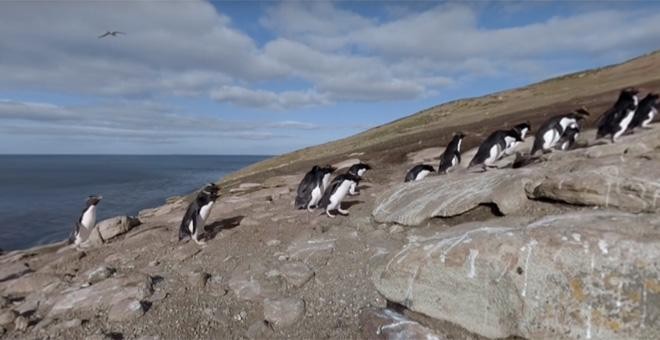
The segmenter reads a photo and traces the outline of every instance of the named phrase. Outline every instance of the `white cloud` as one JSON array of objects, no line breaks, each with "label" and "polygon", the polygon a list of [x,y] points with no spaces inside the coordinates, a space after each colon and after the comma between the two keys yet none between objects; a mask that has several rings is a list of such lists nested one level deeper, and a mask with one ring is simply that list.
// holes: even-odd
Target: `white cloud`
[{"label": "white cloud", "polygon": [[309,130],[319,128],[315,124],[297,121],[274,121],[265,123],[232,121],[210,116],[192,115],[177,109],[146,101],[128,101],[117,103],[98,103],[93,105],[64,107],[48,103],[25,102],[0,100],[0,130],[5,134],[49,136],[56,136],[66,138],[123,138],[159,142],[166,140],[194,139],[202,137],[230,137],[242,139],[260,140],[289,137],[277,131],[290,130]]},{"label": "white cloud", "polygon": [[238,86],[225,86],[211,91],[211,98],[218,101],[229,102],[243,106],[263,108],[267,108],[275,110],[284,110],[294,108],[307,107],[320,105],[328,103],[327,98],[313,90],[303,91],[292,91],[276,92],[261,90],[254,90]]},{"label": "white cloud", "polygon": [[[17,1],[5,3],[0,14],[0,91],[48,91],[66,94],[89,94],[109,98],[161,98],[171,96],[207,97],[236,105],[282,111],[348,101],[410,100],[435,94],[462,81],[502,75],[540,75],[555,72],[546,70],[553,55],[577,54],[583,57],[613,55],[619,60],[660,45],[660,14],[654,12],[598,9],[534,23],[504,28],[486,28],[480,25],[481,17],[490,14],[469,6],[455,3],[390,9],[391,17],[368,17],[331,2],[283,2],[268,7],[258,22],[274,34],[270,40],[258,43],[222,12],[223,3],[219,3],[220,11],[210,3],[199,1],[174,2],[165,6],[157,2],[82,2],[71,5],[49,2]],[[126,35],[101,39],[95,37],[106,30],[124,30]],[[266,82],[278,90],[262,90]]]}]

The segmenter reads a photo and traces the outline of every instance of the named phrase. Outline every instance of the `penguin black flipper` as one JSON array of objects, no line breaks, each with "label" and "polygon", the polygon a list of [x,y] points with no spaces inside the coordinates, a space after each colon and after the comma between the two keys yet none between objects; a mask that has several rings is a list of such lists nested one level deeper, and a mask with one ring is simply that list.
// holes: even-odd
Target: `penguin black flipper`
[{"label": "penguin black flipper", "polygon": [[[462,140],[465,136],[463,133],[460,132],[455,134],[443,153],[440,158],[440,162],[438,168],[438,173],[446,173],[461,162],[460,151]],[[454,158],[458,159],[457,160],[456,164],[454,164]]]},{"label": "penguin black flipper", "polygon": [[553,130],[560,134],[564,132],[560,122],[562,117],[553,117],[542,125],[537,131],[535,137],[532,149],[530,153],[532,156],[538,151],[544,151],[544,145],[546,142],[546,133]]},{"label": "penguin black flipper", "polygon": [[504,138],[503,135],[503,131],[497,130],[492,133],[480,144],[476,154],[472,159],[468,167],[470,168],[474,166],[483,164],[491,155],[491,148],[496,144],[501,144]]},{"label": "penguin black flipper", "polygon": [[[197,219],[196,217],[199,212],[199,208],[197,203],[195,199],[188,207],[180,225],[178,239],[180,241],[184,239],[192,236],[197,227]],[[193,229],[192,232],[189,228],[191,221],[193,225]]]},{"label": "penguin black flipper", "polygon": [[424,177],[429,174],[435,172],[435,170],[432,166],[425,164],[420,164],[413,167],[413,168],[409,170],[405,177],[404,182],[409,182],[419,180],[423,179],[418,177],[422,172],[427,171],[424,175]]},{"label": "penguin black flipper", "polygon": [[343,182],[343,178],[342,175],[338,175],[340,176],[335,177],[329,185],[324,192],[322,197],[318,204],[318,208],[322,208],[325,209],[330,203],[330,198],[332,195],[337,189],[341,184]]},{"label": "penguin black flipper", "polygon": [[641,127],[647,127],[653,120],[657,114],[656,101],[659,98],[659,94],[650,93],[641,100],[636,111],[632,120],[629,125],[630,129]]},{"label": "penguin black flipper", "polygon": [[80,233],[81,225],[80,221],[79,221],[75,223],[67,241],[68,244],[72,244],[74,243],[76,238],[79,234]]},{"label": "penguin black flipper", "polygon": [[319,166],[315,165],[310,171],[306,173],[304,177],[301,181],[298,187],[297,191],[297,195],[295,199],[295,209],[306,209],[307,205],[311,199],[312,191],[315,186],[315,182],[317,179],[320,168]]}]

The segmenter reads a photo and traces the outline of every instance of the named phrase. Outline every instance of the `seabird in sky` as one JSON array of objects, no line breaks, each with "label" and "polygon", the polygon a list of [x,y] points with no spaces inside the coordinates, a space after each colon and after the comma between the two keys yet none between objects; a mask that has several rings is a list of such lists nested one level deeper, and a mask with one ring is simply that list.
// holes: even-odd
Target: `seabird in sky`
[{"label": "seabird in sky", "polygon": [[126,33],[118,31],[107,31],[107,32],[97,37],[100,39],[108,36],[112,36],[116,37],[119,34],[126,34]]}]

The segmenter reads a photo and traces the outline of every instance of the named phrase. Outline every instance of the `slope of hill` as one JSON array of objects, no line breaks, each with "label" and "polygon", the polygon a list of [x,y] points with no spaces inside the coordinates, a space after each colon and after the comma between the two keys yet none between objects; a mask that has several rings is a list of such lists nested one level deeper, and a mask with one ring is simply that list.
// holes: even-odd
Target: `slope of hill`
[{"label": "slope of hill", "polygon": [[321,145],[307,148],[260,162],[227,177],[224,182],[229,185],[235,181],[302,170],[316,163],[329,163],[338,158],[347,157],[350,153],[365,153],[360,159],[376,163],[400,162],[406,153],[426,147],[446,145],[454,131],[464,131],[467,135],[465,142],[467,148],[474,146],[493,129],[524,121],[531,121],[532,129],[551,115],[567,112],[581,106],[585,106],[596,115],[588,119],[588,124],[593,124],[599,114],[604,111],[621,88],[635,86],[647,91],[660,89],[660,50],[620,64],[566,75],[524,87],[476,98],[457,100],[430,108],[382,126],[377,127],[351,137]]}]

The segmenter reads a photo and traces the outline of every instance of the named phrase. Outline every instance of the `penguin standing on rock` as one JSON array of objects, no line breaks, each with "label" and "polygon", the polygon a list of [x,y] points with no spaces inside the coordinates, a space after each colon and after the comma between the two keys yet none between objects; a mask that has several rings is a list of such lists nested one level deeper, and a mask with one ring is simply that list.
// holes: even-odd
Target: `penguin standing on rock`
[{"label": "penguin standing on rock", "polygon": [[430,174],[436,171],[434,169],[431,165],[422,164],[420,164],[413,167],[413,168],[409,170],[405,177],[405,182],[418,181],[423,179]]},{"label": "penguin standing on rock", "polygon": [[534,155],[537,151],[541,151],[544,153],[550,152],[560,140],[564,134],[566,130],[570,128],[579,130],[581,121],[591,114],[584,108],[581,108],[568,114],[556,116],[543,123],[536,133],[534,143],[530,155]]},{"label": "penguin standing on rock", "polygon": [[504,155],[504,151],[513,143],[522,141],[519,131],[513,129],[509,130],[498,130],[494,132],[480,144],[478,150],[468,167],[471,168],[478,165],[482,166],[484,170],[491,166]]},{"label": "penguin standing on rock", "polygon": [[466,135],[460,132],[455,134],[443,153],[440,158],[440,161],[438,171],[439,174],[445,174],[453,170],[460,164],[461,160],[461,149],[462,141]]},{"label": "penguin standing on rock", "polygon": [[82,212],[78,220],[75,224],[71,234],[69,238],[69,244],[74,243],[72,244],[78,245],[87,240],[92,230],[95,226],[96,222],[96,215],[97,207],[98,203],[102,200],[102,196],[90,195],[86,201],[86,206]]},{"label": "penguin standing on rock", "polygon": [[336,169],[331,166],[322,167],[315,165],[304,177],[300,183],[297,190],[297,195],[295,201],[295,209],[306,209],[310,210],[316,206],[322,197],[324,191],[328,186],[331,175]]},{"label": "penguin standing on rock", "polygon": [[203,233],[206,220],[210,214],[212,208],[218,197],[219,187],[213,183],[208,183],[197,195],[194,201],[190,203],[180,225],[179,232],[179,241],[191,237],[198,245],[205,245],[204,241],[200,240],[201,233]]},{"label": "penguin standing on rock", "polygon": [[[526,122],[524,123],[518,124],[512,128],[514,129],[512,130],[516,130],[520,136],[521,140],[524,140],[526,136],[530,129],[530,124]],[[509,145],[508,145],[504,152],[505,152],[506,155],[511,155],[514,153],[515,149],[521,142],[519,141],[514,141]]]},{"label": "penguin standing on rock", "polygon": [[325,191],[319,203],[319,208],[323,208],[328,216],[332,218],[337,217],[330,212],[336,210],[343,215],[348,215],[349,211],[341,209],[341,203],[348,193],[351,187],[358,184],[361,179],[358,177],[350,173],[346,173],[338,176],[333,179],[329,186]]},{"label": "penguin standing on rock", "polygon": [[633,119],[639,103],[637,95],[639,91],[633,88],[629,88],[621,91],[620,95],[614,106],[604,113],[599,120],[597,134],[597,139],[599,139],[607,136],[611,136],[611,141],[615,142],[619,137],[625,133]]},{"label": "penguin standing on rock", "polygon": [[[371,166],[365,163],[358,163],[353,165],[349,168],[348,173],[353,175],[361,179],[365,175],[366,171],[372,169]],[[359,190],[357,187],[357,183],[353,185],[352,185],[349,191],[349,194],[353,196],[355,195],[359,195]]]},{"label": "penguin standing on rock", "polygon": [[658,94],[650,93],[641,100],[636,110],[633,118],[630,124],[629,129],[633,129],[639,127],[648,128],[650,124],[656,116],[658,111],[656,102],[660,96]]}]

